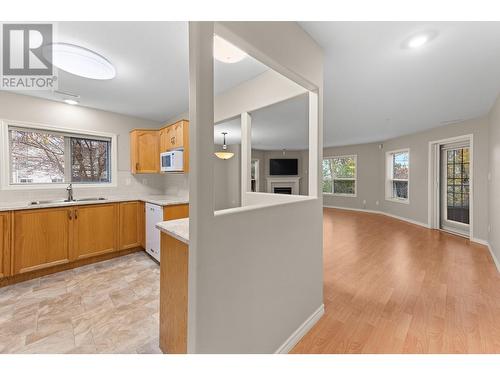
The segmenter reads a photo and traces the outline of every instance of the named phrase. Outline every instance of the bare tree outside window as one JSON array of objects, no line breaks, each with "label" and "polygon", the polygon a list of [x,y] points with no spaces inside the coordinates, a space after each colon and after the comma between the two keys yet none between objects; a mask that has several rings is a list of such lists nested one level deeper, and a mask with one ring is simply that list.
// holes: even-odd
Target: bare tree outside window
[{"label": "bare tree outside window", "polygon": [[33,131],[9,130],[10,139],[11,161],[11,179],[12,183],[38,183],[51,183],[56,180],[63,181],[65,172],[65,163],[64,159],[65,147],[64,137],[63,136]]},{"label": "bare tree outside window", "polygon": [[111,141],[107,139],[82,138],[40,130],[28,129],[9,129],[9,135],[11,179],[12,184],[81,183],[111,183],[111,178]]},{"label": "bare tree outside window", "polygon": [[81,138],[70,138],[71,152],[71,169],[72,167],[71,176],[72,182],[92,183],[99,182],[110,182],[109,154],[110,142],[108,141],[97,140]]}]

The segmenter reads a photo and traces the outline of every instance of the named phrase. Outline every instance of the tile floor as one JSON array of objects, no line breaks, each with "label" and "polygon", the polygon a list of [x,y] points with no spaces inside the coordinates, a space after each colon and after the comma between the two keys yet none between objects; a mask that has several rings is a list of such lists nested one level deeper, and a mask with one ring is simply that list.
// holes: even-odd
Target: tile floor
[{"label": "tile floor", "polygon": [[159,323],[159,265],[143,252],[138,252],[122,257],[70,270],[9,286],[0,289],[0,353],[161,353],[158,345]]}]

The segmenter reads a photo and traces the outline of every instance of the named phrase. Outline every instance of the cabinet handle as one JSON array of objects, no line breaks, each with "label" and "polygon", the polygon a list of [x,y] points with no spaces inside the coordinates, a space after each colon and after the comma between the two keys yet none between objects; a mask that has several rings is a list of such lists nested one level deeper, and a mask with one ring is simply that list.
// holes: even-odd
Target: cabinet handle
[{"label": "cabinet handle", "polygon": [[175,137],[172,137],[171,139],[171,143],[174,144],[175,144]]},{"label": "cabinet handle", "polygon": [[139,170],[139,163],[136,163],[136,170]]},{"label": "cabinet handle", "polygon": [[68,219],[71,220],[72,220],[72,211],[70,210],[68,210]]},{"label": "cabinet handle", "polygon": [[75,210],[75,219],[78,219],[78,210]]}]

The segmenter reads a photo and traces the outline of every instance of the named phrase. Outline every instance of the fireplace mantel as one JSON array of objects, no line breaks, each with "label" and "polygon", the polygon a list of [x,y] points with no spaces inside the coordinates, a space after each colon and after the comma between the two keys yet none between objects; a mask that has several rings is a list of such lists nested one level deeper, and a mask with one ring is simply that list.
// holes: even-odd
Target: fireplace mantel
[{"label": "fireplace mantel", "polygon": [[267,190],[265,190],[269,193],[273,193],[275,187],[288,187],[292,188],[292,195],[299,195],[299,183],[301,177],[297,176],[284,176],[278,177],[272,176],[274,177],[266,177],[267,185]]}]

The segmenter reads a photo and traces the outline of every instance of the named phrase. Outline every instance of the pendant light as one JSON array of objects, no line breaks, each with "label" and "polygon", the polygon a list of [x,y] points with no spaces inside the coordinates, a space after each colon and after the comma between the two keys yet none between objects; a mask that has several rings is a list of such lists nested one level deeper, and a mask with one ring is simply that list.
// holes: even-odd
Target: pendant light
[{"label": "pendant light", "polygon": [[225,160],[232,158],[234,155],[234,153],[227,151],[226,138],[227,132],[222,132],[224,141],[223,142],[222,150],[214,153],[219,158]]}]

